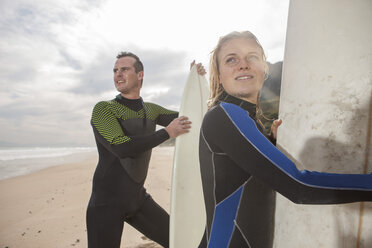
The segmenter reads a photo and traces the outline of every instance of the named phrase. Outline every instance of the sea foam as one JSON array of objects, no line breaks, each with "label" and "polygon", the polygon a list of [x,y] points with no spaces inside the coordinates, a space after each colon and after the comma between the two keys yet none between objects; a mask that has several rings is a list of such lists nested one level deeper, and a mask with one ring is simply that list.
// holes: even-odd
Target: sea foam
[{"label": "sea foam", "polygon": [[53,166],[82,160],[88,156],[96,153],[96,147],[0,147],[0,180],[17,176],[31,173],[38,170]]}]

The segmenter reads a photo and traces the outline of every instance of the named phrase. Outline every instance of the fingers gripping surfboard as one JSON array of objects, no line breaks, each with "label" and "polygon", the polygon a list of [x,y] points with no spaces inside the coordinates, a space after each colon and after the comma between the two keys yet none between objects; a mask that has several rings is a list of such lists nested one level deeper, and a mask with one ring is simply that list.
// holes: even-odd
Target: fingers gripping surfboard
[{"label": "fingers gripping surfboard", "polygon": [[199,76],[194,65],[189,74],[184,90],[181,103],[179,115],[187,116],[192,122],[192,127],[189,133],[176,137],[172,180],[170,222],[170,248],[189,248],[198,246],[205,230],[206,218],[199,162],[199,136],[200,128],[204,114],[207,110],[207,102],[209,94],[208,83],[204,76]]}]

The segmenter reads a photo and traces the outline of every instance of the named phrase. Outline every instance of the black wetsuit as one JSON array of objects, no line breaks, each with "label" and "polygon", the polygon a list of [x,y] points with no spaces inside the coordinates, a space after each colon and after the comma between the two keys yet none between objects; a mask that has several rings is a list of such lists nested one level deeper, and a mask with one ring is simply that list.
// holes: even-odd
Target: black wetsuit
[{"label": "black wetsuit", "polygon": [[93,179],[92,192],[87,211],[88,248],[95,248],[120,247],[120,244],[124,221],[128,223],[148,237],[165,247],[168,247],[169,231],[169,216],[151,197],[143,186],[146,178],[152,148],[160,144],[170,137],[164,128],[156,131],[156,125],[167,126],[172,120],[178,116],[177,112],[168,110],[152,103],[144,103],[141,98],[136,100],[125,99],[119,95],[114,100],[99,102],[94,108],[91,121],[96,141],[99,157],[98,164]]},{"label": "black wetsuit", "polygon": [[273,244],[275,206],[275,190],[295,203],[312,204],[331,204],[346,203],[358,201],[372,201],[372,175],[349,175],[301,171],[262,134],[262,128],[255,120],[256,106],[224,93],[219,104],[210,109],[205,116],[201,129],[199,153],[203,187],[207,216],[206,232],[201,243],[200,247],[224,248],[271,248]]}]

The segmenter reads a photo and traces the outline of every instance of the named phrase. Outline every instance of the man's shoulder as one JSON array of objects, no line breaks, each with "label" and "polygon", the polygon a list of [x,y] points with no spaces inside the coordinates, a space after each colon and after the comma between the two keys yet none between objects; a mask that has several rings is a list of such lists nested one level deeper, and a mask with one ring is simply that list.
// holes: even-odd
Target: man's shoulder
[{"label": "man's shoulder", "polygon": [[124,106],[126,105],[121,104],[114,99],[110,99],[112,100],[106,100],[100,101],[95,104],[95,107],[113,107]]},{"label": "man's shoulder", "polygon": [[144,102],[144,104],[146,107],[157,108],[164,108],[162,109],[166,108],[164,107],[159,104],[151,102],[146,102],[148,101]]},{"label": "man's shoulder", "polygon": [[146,102],[148,101],[144,102],[144,105],[147,107],[161,107],[161,106],[152,102]]},{"label": "man's shoulder", "polygon": [[176,113],[176,111],[170,110],[158,104],[150,102],[144,102],[145,105],[147,109],[151,109],[151,110],[163,112]]},{"label": "man's shoulder", "polygon": [[126,108],[125,106],[119,103],[114,99],[110,100],[100,101],[96,103],[93,109],[93,113],[104,112],[108,112],[106,111],[112,112],[116,112],[118,111]]},{"label": "man's shoulder", "polygon": [[159,116],[177,115],[179,113],[176,111],[170,110],[157,104],[149,102],[145,102],[144,104],[145,104],[146,113],[148,117],[148,118],[156,120],[155,119]]},{"label": "man's shoulder", "polygon": [[107,106],[115,104],[117,104],[117,102],[113,99],[111,100],[106,100],[100,101],[95,104],[95,106]]}]

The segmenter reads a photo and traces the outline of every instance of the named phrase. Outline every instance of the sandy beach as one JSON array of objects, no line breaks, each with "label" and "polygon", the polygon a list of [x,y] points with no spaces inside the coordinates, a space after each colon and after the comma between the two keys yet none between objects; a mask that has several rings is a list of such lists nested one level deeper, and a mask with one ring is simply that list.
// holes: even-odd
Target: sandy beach
[{"label": "sandy beach", "polygon": [[[0,248],[46,248],[87,247],[85,218],[86,208],[90,196],[92,178],[97,162],[97,155],[93,155],[82,161],[55,166],[26,175],[3,180],[0,181]],[[169,212],[170,206],[170,189],[172,169],[173,147],[154,148],[150,165],[149,172],[145,186],[154,199]],[[148,239],[127,224],[125,224],[121,248],[134,248],[147,247],[156,248],[161,247]]]}]

